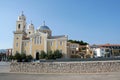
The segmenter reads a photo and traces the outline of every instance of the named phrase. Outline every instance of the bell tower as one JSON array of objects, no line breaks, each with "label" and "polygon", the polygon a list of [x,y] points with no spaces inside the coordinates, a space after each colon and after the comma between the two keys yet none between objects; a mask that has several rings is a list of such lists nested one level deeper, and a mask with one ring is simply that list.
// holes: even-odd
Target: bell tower
[{"label": "bell tower", "polygon": [[26,18],[23,13],[23,10],[20,16],[18,16],[18,20],[16,22],[16,31],[23,32],[27,31],[26,30]]},{"label": "bell tower", "polygon": [[27,33],[28,37],[32,34],[34,33],[34,25],[32,24],[32,20],[31,22],[28,26]]},{"label": "bell tower", "polygon": [[22,44],[23,46],[22,41],[25,36],[26,38],[26,18],[23,13],[23,10],[20,16],[18,16],[18,20],[16,22],[16,30],[14,32],[14,40],[13,44],[14,42],[13,47],[13,55],[16,53],[22,53]]}]

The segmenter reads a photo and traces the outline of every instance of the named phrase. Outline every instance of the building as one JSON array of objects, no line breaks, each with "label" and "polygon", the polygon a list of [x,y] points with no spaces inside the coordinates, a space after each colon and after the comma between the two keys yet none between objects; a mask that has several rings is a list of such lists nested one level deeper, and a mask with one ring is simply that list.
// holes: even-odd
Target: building
[{"label": "building", "polygon": [[14,39],[13,52],[13,56],[16,53],[26,53],[27,55],[31,55],[34,57],[32,58],[38,59],[39,57],[39,55],[41,51],[45,51],[45,52],[53,50],[52,51],[58,50],[65,56],[63,57],[67,57],[67,44],[68,36],[64,35],[52,36],[52,31],[45,23],[36,29],[34,27],[33,23],[30,23],[28,26],[28,30],[27,27],[26,22],[26,18],[24,14],[22,13],[19,17],[18,15],[18,20],[16,22],[16,31],[14,31]]},{"label": "building", "polygon": [[67,46],[68,44],[68,51],[69,55],[68,53],[69,57],[74,58],[92,58],[93,57],[93,53],[89,46],[90,45],[81,45],[77,43],[74,43],[68,42]]},{"label": "building", "polygon": [[6,50],[6,55],[8,56],[12,55],[13,49],[11,48],[7,49]]},{"label": "building", "polygon": [[108,44],[110,43],[106,44],[99,45],[100,47],[109,48],[110,52],[110,57],[119,56],[120,56],[120,44]]},{"label": "building", "polygon": [[101,47],[97,45],[92,45],[91,48],[93,52],[95,58],[106,57],[110,56],[110,49],[109,48]]},{"label": "building", "polygon": [[89,45],[80,45],[79,50],[79,55],[80,53],[81,57],[86,58],[93,58],[93,52],[90,47]]},{"label": "building", "polygon": [[92,45],[91,47],[92,51],[93,49],[94,57],[111,57],[120,56],[120,45],[118,44],[104,44],[100,45]]},{"label": "building", "polygon": [[69,57],[71,57],[75,55],[77,55],[78,47],[79,49],[79,44],[75,43],[68,42],[67,45],[67,52]]}]

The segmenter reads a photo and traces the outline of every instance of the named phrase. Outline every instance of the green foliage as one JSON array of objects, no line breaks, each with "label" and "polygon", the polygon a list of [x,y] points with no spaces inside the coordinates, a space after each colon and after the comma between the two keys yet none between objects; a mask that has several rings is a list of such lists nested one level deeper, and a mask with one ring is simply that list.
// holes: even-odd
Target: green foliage
[{"label": "green foliage", "polygon": [[16,53],[14,57],[15,57],[15,61],[16,59],[19,63],[21,61],[21,57],[20,53]]},{"label": "green foliage", "polygon": [[48,51],[46,55],[46,59],[53,59],[62,58],[63,54],[62,56],[62,52],[61,54],[59,50],[57,50],[53,52],[52,51]]},{"label": "green foliage", "polygon": [[15,57],[11,55],[9,57],[8,55],[8,60],[15,60]]},{"label": "green foliage", "polygon": [[61,54],[59,50],[55,50],[57,51],[54,51],[54,57],[57,58],[61,58],[62,56],[62,52]]},{"label": "green foliage", "polygon": [[26,61],[30,61],[34,58],[30,55],[27,55],[26,57]]},{"label": "green foliage", "polygon": [[79,41],[75,40],[68,40],[68,42],[74,43],[78,43],[80,45],[88,45],[88,43],[81,40],[82,41],[77,40]]},{"label": "green foliage", "polygon": [[46,53],[43,51],[41,51],[40,58],[40,59],[44,59],[46,57]]},{"label": "green foliage", "polygon": [[26,59],[26,54],[25,53],[21,53],[21,59]]},{"label": "green foliage", "polygon": [[25,53],[21,53],[20,55],[20,53],[16,53],[13,57],[12,55],[8,57],[10,58],[8,59],[13,60],[17,60],[17,62],[27,62],[32,60],[34,58],[30,55],[27,55],[27,57]]},{"label": "green foliage", "polygon": [[48,51],[46,55],[46,59],[54,59],[54,55],[52,51]]}]

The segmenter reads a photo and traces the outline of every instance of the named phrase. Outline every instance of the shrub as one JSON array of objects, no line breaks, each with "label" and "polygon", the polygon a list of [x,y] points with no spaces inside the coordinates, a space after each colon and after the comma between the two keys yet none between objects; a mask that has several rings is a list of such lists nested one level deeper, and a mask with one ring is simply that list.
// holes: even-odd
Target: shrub
[{"label": "shrub", "polygon": [[62,57],[62,53],[58,50],[54,51],[54,57],[57,58],[61,58]]},{"label": "shrub", "polygon": [[19,62],[23,61],[21,60],[21,56],[20,53],[16,53],[14,57],[15,57],[15,61],[16,60]]},{"label": "shrub", "polygon": [[27,55],[26,57],[26,61],[30,62],[33,58],[31,55]]},{"label": "shrub", "polygon": [[46,55],[46,54],[43,50],[42,52],[41,50],[40,59],[45,59]]},{"label": "shrub", "polygon": [[52,51],[48,51],[46,55],[46,59],[54,59],[54,55]]},{"label": "shrub", "polygon": [[26,57],[26,54],[25,53],[21,53],[20,56],[21,56],[21,60],[24,61],[25,61]]}]

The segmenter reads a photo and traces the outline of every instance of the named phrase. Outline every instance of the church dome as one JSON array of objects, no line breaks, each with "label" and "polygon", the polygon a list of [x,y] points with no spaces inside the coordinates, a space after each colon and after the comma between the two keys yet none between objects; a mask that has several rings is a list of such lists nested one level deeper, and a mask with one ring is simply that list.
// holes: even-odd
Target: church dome
[{"label": "church dome", "polygon": [[34,29],[34,25],[32,23],[28,25],[29,30],[30,29]]},{"label": "church dome", "polygon": [[49,27],[45,25],[45,22],[44,23],[44,25],[41,26],[37,29],[41,30],[45,30],[50,31],[50,28]]},{"label": "church dome", "polygon": [[48,26],[44,25],[45,26],[40,26],[39,30],[40,29],[41,30],[50,30]]},{"label": "church dome", "polygon": [[22,10],[22,14],[21,12],[20,16],[18,16],[18,20],[22,21],[26,21],[26,17],[24,15]]},{"label": "church dome", "polygon": [[38,28],[38,31],[45,33],[49,34],[48,35],[48,37],[51,37],[51,34],[52,32],[49,27],[45,25],[45,21],[44,20],[44,24]]}]

